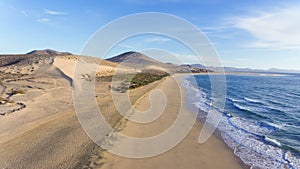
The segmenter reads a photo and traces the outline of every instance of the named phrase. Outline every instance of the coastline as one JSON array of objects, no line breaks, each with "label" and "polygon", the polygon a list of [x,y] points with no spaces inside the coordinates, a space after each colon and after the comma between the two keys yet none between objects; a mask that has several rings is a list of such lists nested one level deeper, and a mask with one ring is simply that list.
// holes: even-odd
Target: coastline
[{"label": "coastline", "polygon": [[[249,168],[239,158],[234,155],[233,150],[229,148],[227,144],[218,136],[218,132],[211,137],[208,141],[203,144],[198,143],[198,138],[203,124],[197,120],[188,134],[179,144],[170,150],[164,153],[154,157],[137,159],[121,157],[110,153],[107,151],[103,151],[97,160],[92,163],[102,164],[98,168],[128,168],[132,169],[137,168],[195,168],[193,167],[210,169],[217,168]],[[168,101],[168,105],[173,105],[171,106],[167,106],[163,114],[153,122],[148,124],[140,124],[129,121],[124,121],[121,125],[121,133],[129,136],[142,138],[145,137],[151,137],[164,131],[173,123],[177,116],[176,111],[181,106],[173,106],[175,105],[180,105],[181,97],[183,97],[183,111],[192,116],[195,114],[189,111],[186,106],[186,91],[182,85],[177,85],[172,77],[168,77],[160,83],[156,88],[164,91]],[[135,107],[140,110],[145,110],[150,106],[148,98],[149,92],[147,94],[136,102]],[[174,76],[178,81],[180,77],[186,76],[186,74],[179,74]],[[179,96],[180,92],[178,91],[182,91],[183,95]]]},{"label": "coastline", "polygon": [[[187,137],[178,145],[166,153],[151,158],[139,159],[129,159],[116,156],[109,153],[93,143],[83,130],[79,123],[73,108],[58,112],[52,116],[42,118],[29,124],[29,129],[24,129],[24,133],[12,133],[12,137],[1,137],[1,157],[3,167],[14,168],[34,167],[43,168],[81,168],[85,167],[100,168],[131,168],[166,168],[193,168],[197,165],[197,168],[246,168],[242,162],[238,159],[223,141],[215,136],[211,137],[205,144],[199,144],[198,139],[202,126],[202,122],[196,122]],[[177,116],[177,112],[178,106],[182,98],[186,106],[186,100],[185,89],[180,85],[176,85],[170,76],[163,79],[138,88],[130,91],[130,98],[135,107],[140,110],[146,110],[149,106],[148,96],[151,90],[156,89],[160,89],[167,93],[167,98],[172,106],[170,106],[161,118],[157,119],[153,125],[139,125],[122,118],[115,109],[110,96],[104,97],[104,95],[97,97],[99,108],[103,110],[104,116],[108,118],[108,122],[112,125],[116,125],[117,130],[129,136],[142,137],[148,137],[160,133],[169,127]],[[67,90],[67,96],[71,97],[70,86],[67,85],[60,90]],[[15,119],[20,117],[20,112],[13,116],[7,116]],[[97,90],[107,90],[101,85],[97,85]],[[182,77],[191,74],[177,74],[176,78]],[[185,108],[184,108],[188,115],[194,115]],[[183,93],[182,97],[178,96],[180,89]],[[45,100],[48,104],[54,100]],[[31,161],[26,160],[29,155],[31,157]],[[56,92],[56,96],[61,92]],[[215,163],[216,158],[219,162]],[[66,83],[68,81],[61,79]],[[22,111],[29,111],[25,109]]]},{"label": "coastline", "polygon": [[[292,136],[290,141],[288,136],[281,138],[275,133],[285,133],[288,127],[280,125],[280,119],[270,122],[271,120],[277,117],[278,113],[282,113],[280,107],[272,110],[273,104],[269,103],[268,100],[274,100],[269,97],[260,97],[254,94],[248,93],[248,91],[253,91],[256,89],[256,85],[247,84],[256,79],[258,86],[264,86],[265,80],[275,80],[279,83],[285,83],[286,79],[293,79],[293,77],[283,77],[279,79],[278,77],[259,77],[259,75],[251,77],[243,74],[244,83],[240,83],[240,79],[238,76],[230,75],[228,77],[228,88],[231,89],[227,94],[226,104],[227,108],[220,119],[216,134],[215,135],[217,136],[228,145],[235,155],[241,159],[241,161],[249,167],[270,168],[297,168],[299,165],[299,154],[297,150],[297,147],[293,149]],[[212,108],[211,103],[212,98],[209,94],[210,90],[207,84],[208,82],[208,76],[198,76],[196,81],[204,84],[192,84],[190,78],[186,78],[187,82],[186,87],[187,91],[199,91],[196,98],[194,94],[190,94],[191,98],[196,100],[191,101],[193,107],[199,108],[200,112],[199,120],[203,122],[205,121],[207,112]],[[269,116],[268,119],[262,119],[266,113],[271,112],[275,116]],[[277,98],[274,103],[287,103]],[[258,90],[261,96],[264,94],[265,90]],[[235,83],[242,87],[236,87]],[[256,107],[262,108],[259,111]],[[271,92],[271,96],[276,97]],[[216,111],[220,112],[216,107]],[[291,117],[287,116],[287,120]],[[292,129],[288,131],[294,131]]]}]

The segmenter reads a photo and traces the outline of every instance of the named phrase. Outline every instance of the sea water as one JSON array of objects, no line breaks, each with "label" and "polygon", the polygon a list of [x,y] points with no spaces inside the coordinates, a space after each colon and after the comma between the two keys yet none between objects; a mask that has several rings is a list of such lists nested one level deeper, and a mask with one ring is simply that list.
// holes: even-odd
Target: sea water
[{"label": "sea water", "polygon": [[[191,94],[187,97],[194,97],[190,100],[196,100],[193,104],[201,110],[198,116],[199,120],[204,120],[209,112],[221,113],[220,121],[217,128],[221,133],[223,139],[233,150],[235,154],[245,163],[255,168],[264,168],[268,169],[283,168],[300,169],[300,75],[294,74],[285,74],[280,76],[268,75],[264,74],[246,75],[239,74],[231,75],[226,75],[226,97],[224,111],[222,111],[222,108],[214,107],[212,103],[214,99],[211,96],[211,87],[210,76],[221,76],[216,74],[214,75],[197,75],[185,77],[183,85],[187,90],[196,90],[192,96]],[[214,112],[209,110],[215,109]]]}]

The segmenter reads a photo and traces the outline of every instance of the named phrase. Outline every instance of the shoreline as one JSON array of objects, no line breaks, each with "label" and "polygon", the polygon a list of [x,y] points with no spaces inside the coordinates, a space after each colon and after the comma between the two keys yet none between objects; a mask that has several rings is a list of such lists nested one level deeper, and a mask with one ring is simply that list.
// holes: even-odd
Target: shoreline
[{"label": "shoreline", "polygon": [[[225,145],[225,149],[233,153],[232,154],[237,158],[238,164],[239,162],[244,169],[252,167],[248,165],[243,162],[241,158],[234,154],[234,150],[225,142],[222,136],[222,132],[217,128],[216,129],[212,135],[212,137],[216,137],[218,139]],[[197,74],[180,74],[176,75],[179,80],[180,78],[181,87],[183,91],[185,99],[185,101],[189,101],[187,100],[192,98],[190,98],[189,99],[186,93],[188,89],[187,89],[182,85],[184,80],[183,78],[190,76],[199,75],[199,74],[195,73]],[[190,107],[194,107],[193,103],[188,103],[186,102],[185,104],[186,108],[191,112],[189,113],[194,113]],[[198,117],[196,123],[199,123],[201,127],[201,129],[204,125],[204,121],[201,121]],[[198,109],[198,116],[199,114],[200,113],[206,113],[198,108],[195,109]]]},{"label": "shoreline", "polygon": [[[217,135],[215,132],[208,141],[203,144],[198,143],[198,138],[203,124],[198,120],[197,120],[185,138],[177,145],[175,147],[164,153],[150,158],[135,159],[122,157],[112,154],[105,150],[101,155],[102,158],[96,162],[103,164],[98,168],[131,168],[129,169],[138,168],[192,168],[196,167],[212,169],[213,168],[249,168],[238,157],[234,155],[233,150],[222,140]],[[164,91],[168,100],[173,106],[167,106],[164,113],[150,125],[146,124],[141,125],[130,121],[126,121],[125,124],[121,125],[122,129],[121,133],[133,137],[140,137],[140,138],[153,136],[160,133],[169,127],[177,117],[175,113],[178,107],[173,104],[181,101],[178,97],[178,90],[176,93],[176,88],[182,91],[183,96],[183,110],[190,115],[194,114],[187,109],[185,90],[182,84],[174,84],[174,80],[172,77],[168,77],[160,83],[155,89],[160,89]],[[150,94],[148,93],[143,97],[141,97],[135,105],[137,109],[146,110],[149,106],[149,101],[146,96]],[[186,75],[178,74],[180,75],[175,75],[177,80],[181,77]],[[220,161],[217,163],[214,161],[216,160]]]},{"label": "shoreline", "polygon": [[[299,155],[296,149],[292,149],[284,145],[284,142],[280,138],[272,137],[271,132],[280,130],[280,126],[275,125],[278,123],[270,123],[267,121],[260,121],[259,118],[252,121],[247,119],[247,117],[239,116],[239,113],[235,114],[235,110],[240,111],[247,110],[251,112],[255,112],[255,110],[244,108],[244,104],[240,104],[240,103],[261,103],[264,101],[252,99],[257,97],[249,96],[244,94],[239,97],[232,95],[227,96],[229,102],[225,105],[233,105],[234,107],[227,109],[220,118],[220,122],[214,134],[227,145],[230,150],[246,165],[250,168],[251,167],[259,166],[263,168],[276,168],[284,166],[289,168],[294,168],[295,166],[299,166]],[[195,85],[199,87],[190,84],[187,76],[185,76],[187,80],[187,85],[184,85],[188,91],[194,91],[189,88],[196,88],[200,87],[199,94],[199,99],[192,95],[189,96],[196,101],[191,101],[193,106],[199,108],[199,111],[204,113],[200,113],[199,120],[200,122],[204,123],[207,116],[205,115],[212,106],[206,103],[213,99],[205,94],[207,93],[205,85]],[[203,80],[200,75],[198,80]],[[207,81],[205,77],[203,81]],[[227,112],[233,112],[232,114]],[[260,127],[258,129],[254,127]],[[257,132],[258,130],[262,132]]]},{"label": "shoreline", "polygon": [[[236,157],[238,162],[244,169],[252,167],[248,165],[243,162],[241,158],[234,154],[234,150],[225,142],[222,136],[222,132],[217,128],[216,129],[212,135],[212,137],[216,137],[218,139],[225,145],[225,149],[226,149],[231,152]],[[180,74],[176,75],[179,80],[180,78],[181,87],[183,91],[185,99],[185,101],[189,101],[187,100],[192,98],[190,98],[189,99],[186,93],[188,89],[187,89],[182,85],[184,80],[183,78],[190,76],[199,75],[198,73],[194,74]],[[193,103],[188,103],[186,102],[185,104],[186,108],[191,112],[189,113],[194,113],[190,107],[190,106],[194,107]],[[202,128],[204,124],[204,121],[201,121],[198,117],[196,123],[199,123],[201,127]],[[199,112],[198,113],[199,116],[199,113],[206,113],[198,108],[197,108]],[[215,74],[219,74],[217,73],[213,73],[213,75]]]}]

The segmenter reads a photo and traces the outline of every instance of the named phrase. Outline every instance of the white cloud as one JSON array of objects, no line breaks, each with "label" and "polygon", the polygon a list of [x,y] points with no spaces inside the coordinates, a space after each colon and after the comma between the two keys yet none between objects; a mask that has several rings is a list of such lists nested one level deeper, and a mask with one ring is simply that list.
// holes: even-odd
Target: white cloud
[{"label": "white cloud", "polygon": [[11,6],[12,9],[20,13],[25,16],[28,16],[28,14],[25,10],[19,9],[13,6]]},{"label": "white cloud", "polygon": [[156,42],[159,43],[170,41],[172,39],[161,37],[156,37],[152,38],[149,38],[144,40],[145,42],[154,43]]},{"label": "white cloud", "polygon": [[123,47],[128,49],[132,49],[130,50],[135,49],[135,47],[131,45],[125,44],[121,44],[118,46]]},{"label": "white cloud", "polygon": [[182,59],[184,63],[193,64],[202,64],[204,66],[213,66],[222,67],[222,63],[220,59],[216,57],[210,56],[202,56],[190,55],[180,54],[176,54],[177,57],[182,58]]},{"label": "white cloud", "polygon": [[47,18],[41,18],[36,20],[39,22],[42,23],[47,23],[51,20]]},{"label": "white cloud", "polygon": [[299,48],[300,46],[300,4],[296,4],[289,6],[285,6],[280,9],[274,9],[268,12],[259,12],[259,14],[255,16],[237,17],[231,19],[233,26],[240,29],[244,30],[252,34],[256,39],[256,41],[251,43],[246,47],[259,48],[271,48],[284,49]]},{"label": "white cloud", "polygon": [[53,15],[68,15],[68,13],[64,12],[57,11],[51,10],[45,8],[44,11],[46,14]]}]

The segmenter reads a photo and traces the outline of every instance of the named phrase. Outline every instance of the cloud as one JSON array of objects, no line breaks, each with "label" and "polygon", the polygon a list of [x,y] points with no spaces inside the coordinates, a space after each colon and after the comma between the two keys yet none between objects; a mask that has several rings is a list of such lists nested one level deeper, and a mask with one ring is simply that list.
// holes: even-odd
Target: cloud
[{"label": "cloud", "polygon": [[51,20],[47,18],[41,18],[36,20],[39,22],[42,23],[47,23]]},{"label": "cloud", "polygon": [[165,60],[163,61],[168,62],[179,64],[201,64],[205,66],[221,66],[221,62],[220,62],[219,58],[206,56],[198,56],[191,54],[178,53],[174,53],[170,52],[170,54],[161,53],[161,56],[157,55],[155,55],[157,58],[157,60],[164,58]]},{"label": "cloud", "polygon": [[285,49],[300,48],[300,12],[299,7],[300,9],[300,4],[293,4],[295,5],[285,6],[279,9],[273,9],[272,11],[264,12],[259,11],[257,16],[251,16],[237,17],[231,18],[231,22],[233,27],[244,30],[254,36],[256,39],[255,41],[247,45],[246,47],[253,48],[270,48]]},{"label": "cloud", "polygon": [[28,13],[24,10],[19,9],[14,6],[11,6],[12,9],[20,13],[25,16],[28,16]]},{"label": "cloud", "polygon": [[125,44],[120,44],[119,47],[123,47],[129,49],[135,49],[135,47],[131,45]]},{"label": "cloud", "polygon": [[160,43],[169,41],[172,39],[160,37],[153,37],[155,38],[150,38],[143,40],[146,42],[147,42],[151,43],[156,42]]},{"label": "cloud", "polygon": [[52,15],[68,15],[68,13],[64,12],[57,11],[51,10],[44,8],[44,12],[47,14]]}]

